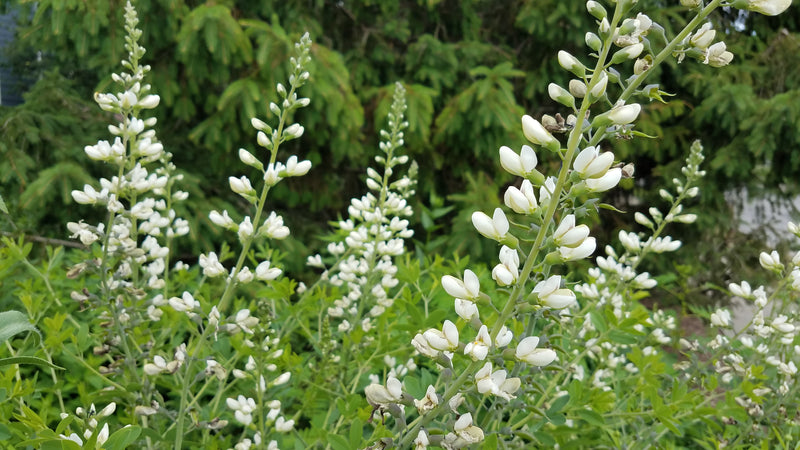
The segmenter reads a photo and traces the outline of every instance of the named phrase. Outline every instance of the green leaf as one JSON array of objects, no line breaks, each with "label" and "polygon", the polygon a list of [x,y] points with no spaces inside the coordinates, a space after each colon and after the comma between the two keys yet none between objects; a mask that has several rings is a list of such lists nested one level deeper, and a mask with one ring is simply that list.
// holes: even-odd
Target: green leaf
[{"label": "green leaf", "polygon": [[105,444],[105,448],[109,450],[123,450],[135,442],[141,432],[141,428],[137,426],[128,426],[117,431],[110,435]]},{"label": "green leaf", "polygon": [[0,211],[1,211],[7,215],[9,214],[7,207],[1,195],[0,196]]},{"label": "green leaf", "polygon": [[599,208],[613,211],[614,212],[623,214],[626,212],[617,208],[612,205],[604,203],[599,203],[598,206]]},{"label": "green leaf", "polygon": [[601,427],[605,425],[605,422],[603,416],[596,412],[591,410],[585,409],[575,411],[575,415],[581,419],[585,421],[591,425]]},{"label": "green leaf", "polygon": [[482,449],[493,450],[499,448],[498,438],[496,434],[488,434],[482,444]]},{"label": "green leaf", "polygon": [[628,345],[632,345],[639,341],[635,336],[624,332],[620,330],[611,330],[608,334],[608,338],[612,341],[618,343]]},{"label": "green leaf", "polygon": [[607,331],[608,327],[602,315],[598,311],[593,309],[589,311],[590,320],[592,324],[598,332],[603,333]]},{"label": "green leaf", "polygon": [[348,442],[344,437],[332,433],[328,433],[328,444],[335,450],[348,450],[352,448]]},{"label": "green leaf", "polygon": [[59,370],[66,370],[59,366],[53,364],[43,359],[37,357],[23,356],[14,357],[4,358],[0,359],[0,367],[15,364],[19,364],[36,365],[51,368]]},{"label": "green leaf", "polygon": [[350,422],[349,441],[349,448],[361,448],[362,439],[363,435],[363,422],[360,418],[356,418]]},{"label": "green leaf", "polygon": [[561,411],[564,407],[569,402],[570,398],[569,394],[559,396],[553,403],[547,412],[548,417]]},{"label": "green leaf", "polygon": [[37,333],[39,336],[39,331],[30,323],[27,317],[24,313],[17,311],[8,311],[0,313],[0,343],[5,342],[17,334],[27,331],[31,331]]}]

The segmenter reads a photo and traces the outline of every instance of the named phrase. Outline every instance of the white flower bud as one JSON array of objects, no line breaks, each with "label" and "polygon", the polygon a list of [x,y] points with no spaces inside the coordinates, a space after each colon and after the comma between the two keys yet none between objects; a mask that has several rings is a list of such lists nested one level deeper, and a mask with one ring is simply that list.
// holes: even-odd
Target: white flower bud
[{"label": "white flower bud", "polygon": [[568,87],[570,94],[577,98],[584,98],[587,92],[587,88],[585,84],[581,80],[573,79],[569,81]]},{"label": "white flower bud", "polygon": [[[547,148],[552,151],[558,151],[560,148],[560,143],[542,126],[540,122],[528,115],[524,115],[522,118],[523,135],[532,143]],[[535,167],[535,158],[533,166]]]},{"label": "white flower bud", "polygon": [[611,59],[612,64],[618,64],[627,60],[636,58],[640,55],[644,48],[643,43],[637,43],[632,45],[625,47],[614,54]]},{"label": "white flower bud", "polygon": [[263,131],[259,131],[257,134],[257,141],[258,145],[259,145],[266,148],[270,148],[271,146],[271,142],[268,136]]},{"label": "white flower bud", "polygon": [[575,104],[575,100],[569,92],[560,86],[554,83],[550,83],[548,86],[548,93],[551,99],[567,107],[574,108]]},{"label": "white flower bud", "polygon": [[587,11],[593,16],[599,20],[605,19],[607,16],[607,12],[603,6],[599,2],[592,0],[588,0],[586,4]]},{"label": "white flower bud", "polygon": [[562,68],[566,69],[574,74],[579,77],[584,77],[586,69],[584,65],[576,58],[572,55],[566,51],[560,50],[557,55],[558,61]]},{"label": "white flower bud", "polygon": [[587,32],[585,35],[585,42],[589,48],[595,51],[599,51],[602,47],[602,40],[595,34],[591,32]]},{"label": "white flower bud", "polygon": [[605,93],[607,87],[608,81],[608,76],[606,71],[602,71],[598,77],[599,77],[597,82],[592,88],[590,92],[593,98],[598,98],[602,97]]}]

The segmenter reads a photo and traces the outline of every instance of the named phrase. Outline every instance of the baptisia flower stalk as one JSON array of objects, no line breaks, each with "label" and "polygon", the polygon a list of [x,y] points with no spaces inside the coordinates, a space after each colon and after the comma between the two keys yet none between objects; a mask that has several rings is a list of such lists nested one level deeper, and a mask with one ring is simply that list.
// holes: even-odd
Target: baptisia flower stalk
[{"label": "baptisia flower stalk", "polygon": [[[141,64],[146,49],[138,43],[142,35],[135,10],[129,2],[125,6],[125,44],[126,56],[121,63],[125,70],[111,75],[115,92],[95,93],[95,101],[102,110],[112,114],[116,121],[107,127],[113,138],[84,147],[85,153],[91,159],[111,168],[113,176],[99,179],[99,185],[86,184],[82,189],[71,191],[75,203],[104,208],[106,221],[93,226],[82,221],[67,223],[68,230],[85,245],[97,247],[92,253],[93,258],[74,267],[69,276],[85,271],[93,273],[99,278],[99,293],[73,292],[71,297],[90,302],[92,308],[98,308],[105,323],[100,329],[107,344],[97,350],[114,356],[108,360],[120,360],[114,367],[100,367],[100,373],[123,373],[126,381],[141,383],[141,362],[146,352],[139,343],[153,340],[153,336],[144,324],[161,320],[170,285],[170,245],[173,238],[189,234],[189,223],[176,215],[174,205],[188,197],[187,193],[175,189],[175,183],[181,179],[154,130],[156,119],[146,117],[148,112],[159,105],[160,99],[145,80],[151,66]],[[152,387],[144,387],[142,399],[148,403],[153,392]],[[179,305],[187,311],[192,308],[181,301]]]},{"label": "baptisia flower stalk", "polygon": [[404,240],[414,235],[407,218],[414,213],[407,200],[414,192],[416,166],[413,162],[408,174],[398,178],[393,176],[398,166],[409,162],[408,156],[398,154],[404,142],[403,130],[408,126],[403,117],[406,107],[405,88],[397,82],[388,118],[388,131],[381,130],[381,141],[379,146],[383,154],[375,158],[376,162],[382,166],[380,171],[372,168],[367,169],[366,185],[370,192],[360,198],[353,198],[348,209],[349,218],[338,223],[341,241],[328,244],[328,251],[339,258],[327,269],[320,254],[309,258],[308,265],[325,269],[323,276],[331,285],[344,287],[342,296],[334,301],[327,309],[328,316],[339,321],[338,330],[344,333],[359,325],[365,333],[373,328],[375,320],[394,304],[393,289],[400,283],[395,276],[398,270],[393,260],[405,252]]},{"label": "baptisia flower stalk", "polygon": [[305,129],[298,123],[287,124],[292,112],[309,104],[310,99],[298,97],[297,90],[305,84],[309,77],[305,67],[310,60],[310,39],[306,33],[296,45],[297,56],[291,58],[292,72],[289,89],[279,82],[276,89],[281,103],[270,103],[270,109],[279,119],[275,129],[259,118],[251,118],[251,124],[256,132],[256,141],[266,152],[266,160],[243,148],[238,151],[239,161],[261,173],[263,182],[257,192],[252,179],[245,175],[228,177],[231,191],[245,199],[254,209],[251,215],[245,214],[241,221],[234,220],[228,211],[210,211],[209,218],[214,224],[237,234],[242,250],[233,268],[229,272],[225,269],[214,252],[200,255],[200,263],[206,277],[227,276],[226,287],[218,306],[219,311],[225,309],[237,285],[250,283],[254,281],[273,281],[283,272],[269,260],[259,261],[253,269],[245,265],[246,258],[253,244],[269,239],[279,240],[287,238],[290,232],[282,217],[274,211],[267,212],[266,206],[267,196],[271,188],[286,178],[304,176],[311,168],[311,162],[292,154],[283,162],[277,160],[280,146],[284,142],[302,137]]},{"label": "baptisia flower stalk", "polygon": [[[737,397],[736,401],[755,420],[761,420],[766,412],[782,406],[794,387],[800,361],[800,346],[795,344],[800,327],[800,315],[794,307],[800,287],[800,251],[782,263],[778,252],[774,250],[760,253],[759,261],[763,269],[776,279],[767,286],[759,286],[754,288],[746,281],[729,284],[728,288],[731,294],[745,302],[753,313],[752,318],[747,322],[734,323],[734,315],[729,308],[719,308],[709,316],[710,325],[720,331],[707,345],[717,356],[714,369],[724,385],[732,389],[751,377],[753,372],[765,367],[773,372],[771,387],[760,388],[758,394],[761,399],[757,404],[744,396]],[[796,237],[797,226],[790,222],[787,227],[788,231]],[[687,342],[683,348],[692,352],[697,343]]]},{"label": "baptisia flower stalk", "polygon": [[[577,284],[569,263],[592,256],[598,246],[588,227],[578,222],[599,209],[598,194],[608,191],[633,174],[631,165],[615,165],[614,153],[600,150],[607,138],[635,139],[643,134],[635,130],[635,121],[644,113],[638,97],[663,100],[658,85],[640,86],[670,54],[681,60],[687,55],[715,68],[729,64],[733,57],[708,26],[696,30],[722,2],[712,0],[673,38],[667,36],[666,30],[645,14],[631,16],[635,1],[613,1],[614,12],[610,14],[600,2],[587,1],[587,11],[597,19],[597,30],[584,36],[592,63],[565,51],[558,52],[559,65],[577,78],[569,83],[570,90],[549,82],[547,92],[560,110],[555,117],[522,117],[522,131],[531,146],[522,146],[519,152],[506,145],[499,150],[501,166],[510,174],[524,178],[504,192],[503,201],[513,214],[499,207],[491,211],[473,211],[472,222],[479,234],[498,243],[500,263],[492,268],[493,289],[481,289],[482,274],[474,267],[464,273],[463,279],[446,275],[442,280],[443,289],[454,298],[454,309],[460,320],[419,332],[411,342],[419,353],[441,367],[443,375],[436,386],[445,387],[438,405],[404,427],[399,447],[410,447],[413,442],[432,442],[439,437],[427,432],[434,420],[449,424],[451,411],[442,406],[457,398],[482,413],[478,416],[457,415],[455,429],[440,442],[446,448],[461,448],[484,439],[484,426],[492,426],[497,438],[521,444],[514,436],[503,436],[502,426],[536,420],[546,423],[548,418],[506,410],[499,413],[486,406],[483,394],[524,397],[534,408],[545,408],[574,381],[601,392],[612,389],[611,380],[622,380],[622,373],[636,373],[644,360],[670,341],[669,331],[675,327],[674,318],[659,310],[651,314],[631,305],[657,283],[647,272],[638,272],[638,264],[647,254],[676,251],[682,243],[662,234],[667,223],[692,223],[697,216],[683,212],[681,202],[698,194],[692,183],[704,174],[697,168],[702,160],[699,144],[694,146],[683,172],[687,181],[677,181],[673,193],[665,191],[671,208],[665,213],[653,206],[632,215],[648,232],[619,234],[626,252],[620,255],[608,245],[586,283]],[[504,382],[526,370],[545,387],[535,394],[502,389]],[[772,322],[755,318],[761,333],[792,333],[798,328],[789,319],[775,318]],[[544,147],[560,166],[558,173],[550,177],[536,169]],[[748,1],[739,6],[771,13],[786,9],[781,3]],[[771,270],[780,271],[779,258],[767,252],[760,262]],[[794,370],[788,361],[775,357],[773,365],[787,374]],[[558,367],[538,379],[539,366],[551,365],[558,359]],[[553,341],[553,348],[539,345]]]},{"label": "baptisia flower stalk", "polygon": [[[229,270],[215,251],[200,255],[199,262],[204,278],[224,278],[224,291],[210,304],[197,294],[184,292],[181,297],[173,297],[168,302],[176,311],[185,313],[194,320],[203,322],[205,328],[199,340],[217,339],[220,333],[231,335],[242,334],[244,345],[254,350],[254,356],[249,357],[244,371],[237,369],[231,371],[234,377],[248,380],[255,393],[227,398],[226,403],[237,423],[256,430],[252,438],[243,436],[235,448],[248,448],[253,442],[260,443],[270,429],[280,433],[293,430],[294,421],[280,416],[280,402],[267,397],[267,389],[287,383],[291,377],[290,371],[272,376],[278,366],[272,361],[282,355],[282,350],[274,350],[280,342],[271,337],[270,323],[254,314],[247,306],[226,317],[237,287],[248,283],[269,283],[281,276],[283,270],[268,259],[257,260],[252,249],[257,243],[268,250],[268,241],[285,239],[291,233],[282,216],[267,208],[268,194],[272,187],[288,178],[303,176],[311,170],[311,162],[292,154],[282,161],[278,160],[282,143],[302,137],[305,129],[298,123],[290,123],[290,117],[294,111],[310,104],[310,99],[298,97],[298,91],[310,78],[306,68],[310,61],[311,40],[306,32],[295,45],[295,55],[290,58],[291,71],[288,88],[279,82],[276,87],[279,103],[270,103],[269,109],[278,119],[274,127],[254,116],[250,122],[255,131],[257,144],[262,149],[252,152],[246,149],[239,149],[238,156],[241,162],[260,174],[261,179],[252,179],[246,175],[231,176],[228,181],[231,191],[245,200],[253,208],[236,219],[239,214],[226,211],[211,211],[208,216],[215,225],[236,234],[241,247],[238,258]],[[181,448],[187,408],[190,400],[189,383],[184,381],[196,376],[194,365],[204,347],[202,341],[193,346],[193,351],[180,373],[184,380],[181,395],[174,448]],[[214,376],[222,380],[228,371],[211,357],[206,359],[205,376]],[[273,440],[268,447],[277,448]],[[246,264],[255,259],[255,265]]]}]

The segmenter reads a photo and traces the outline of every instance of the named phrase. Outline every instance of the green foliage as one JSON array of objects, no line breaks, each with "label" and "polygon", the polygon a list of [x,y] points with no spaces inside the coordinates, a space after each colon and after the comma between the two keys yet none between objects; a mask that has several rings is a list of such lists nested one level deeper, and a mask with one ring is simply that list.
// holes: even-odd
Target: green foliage
[{"label": "green foliage", "polygon": [[[799,161],[786,147],[797,145],[796,62],[791,32],[772,32],[764,18],[721,13],[712,20],[732,26],[726,36],[744,61],[718,78],[669,63],[656,70],[662,84],[633,94],[630,101],[650,101],[635,129],[656,138],[614,141],[617,159],[635,162],[641,175],[613,205],[601,204],[570,164],[579,143],[548,152],[537,146],[542,173],[561,171],[554,201],[539,196],[539,211],[511,216],[514,256],[530,255],[511,283],[501,282],[493,265],[498,242],[476,238],[473,212],[498,208],[512,177],[498,173],[497,148],[504,143],[517,152],[522,141],[519,116],[577,112],[551,105],[544,80],[566,85],[568,79],[553,57],[556,49],[583,49],[582,32],[595,26],[579,2],[538,1],[510,2],[371,1],[352,4],[317,1],[139,2],[155,93],[161,95],[158,132],[184,172],[183,184],[158,190],[169,202],[175,187],[191,192],[190,203],[167,208],[192,223],[189,243],[173,243],[170,233],[150,235],[164,240],[164,284],[148,280],[154,260],[136,218],[127,211],[144,193],[124,192],[122,211],[109,207],[87,248],[62,248],[57,241],[25,232],[62,235],[64,219],[78,220],[73,210],[64,211],[72,189],[142,161],[133,156],[110,170],[107,163],[84,165],[87,136],[107,135],[101,122],[127,123],[140,111],[129,108],[112,118],[80,99],[109,86],[109,78],[95,78],[121,59],[120,2],[44,0],[20,35],[20,55],[34,47],[44,50],[46,72],[19,107],[2,109],[1,210],[9,231],[0,248],[0,338],[12,355],[0,362],[0,443],[41,448],[236,448],[258,435],[261,447],[342,449],[408,447],[422,428],[437,446],[468,413],[482,434],[471,448],[650,448],[786,446],[800,435],[796,417],[798,390],[790,376],[795,326],[774,315],[796,313],[796,261],[762,275],[775,307],[769,319],[702,344],[684,339],[671,314],[639,303],[654,294],[635,275],[652,266],[657,281],[686,305],[709,286],[727,299],[735,288],[697,284],[702,259],[685,264],[668,257],[638,265],[652,247],[607,251],[606,264],[563,263],[554,229],[569,213],[584,221],[607,221],[594,210],[649,210],[652,235],[660,235],[696,178],[677,157],[697,134],[707,134],[713,172],[707,187],[712,197],[741,182],[788,182]],[[376,161],[385,174],[368,173],[367,184],[382,209],[393,170],[393,151],[404,143],[419,164],[420,198],[415,250],[387,260],[393,271],[378,268],[375,240],[320,259],[320,269],[302,267],[310,248],[352,239],[353,222],[335,221],[363,191],[363,168]],[[480,286],[480,317],[456,318],[443,276],[463,273],[472,269]],[[320,36],[310,49],[309,108],[293,112],[304,61],[286,69],[296,36],[306,28]],[[303,184],[268,182],[260,163],[287,161],[288,155],[304,155],[315,168]],[[251,218],[258,227],[269,211],[280,208],[299,236],[277,243],[241,231]],[[578,292],[580,305],[567,310],[545,305],[542,292],[529,288],[560,272],[555,289]],[[426,332],[434,343],[449,319],[462,338],[433,357],[408,343]],[[533,336],[559,359],[540,366],[514,354],[524,336]],[[477,372],[485,362],[492,376],[520,382],[509,395],[480,391]],[[466,350],[474,334],[488,323],[493,329],[486,361]],[[670,35],[687,21],[677,7],[651,9]],[[240,274],[265,262],[295,275],[244,281]],[[221,274],[193,265],[197,252],[217,248]],[[209,210],[231,211],[230,237],[213,230]],[[689,178],[676,194],[656,194],[657,178]],[[779,365],[741,338],[761,336],[769,349],[782,348]],[[402,378],[402,397],[380,402],[389,378]],[[258,190],[231,194],[228,189],[243,172]],[[403,109],[392,95],[396,78],[409,79]],[[666,220],[649,208],[659,196],[671,204]],[[381,313],[371,313],[379,287],[391,302]],[[691,311],[719,326],[719,312],[692,306]],[[656,98],[687,87],[693,96],[662,102]],[[294,121],[305,125],[304,136],[283,134]],[[257,165],[234,153],[240,146],[256,153]],[[726,268],[758,267],[754,255]],[[710,244],[696,251],[704,258],[720,258]],[[512,336],[504,346],[497,343],[501,325]],[[360,255],[366,268],[342,269]],[[254,151],[252,126],[265,133]],[[466,406],[447,405],[463,390]],[[336,235],[320,231],[327,221],[338,227]],[[434,389],[430,411],[418,405]],[[291,76],[289,90],[271,87]],[[250,122],[253,117],[266,118],[273,127]],[[624,126],[607,132],[626,139]],[[291,419],[290,433],[277,429]],[[74,431],[80,445],[64,437]],[[372,150],[379,139],[384,156]],[[773,19],[792,26],[791,17]]]}]

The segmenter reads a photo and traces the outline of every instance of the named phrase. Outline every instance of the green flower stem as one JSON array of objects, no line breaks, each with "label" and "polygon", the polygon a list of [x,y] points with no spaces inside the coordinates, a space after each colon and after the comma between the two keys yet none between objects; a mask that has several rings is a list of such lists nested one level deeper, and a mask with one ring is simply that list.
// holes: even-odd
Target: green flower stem
[{"label": "green flower stem", "polygon": [[[514,313],[517,301],[521,296],[525,288],[525,285],[531,274],[538,255],[549,230],[549,226],[553,219],[557,208],[560,203],[560,198],[567,180],[573,158],[581,141],[583,134],[582,121],[591,106],[590,97],[586,96],[582,101],[580,109],[577,114],[579,125],[574,128],[569,135],[566,154],[562,160],[562,164],[554,191],[551,196],[542,223],[531,250],[526,259],[516,284],[513,289],[508,301],[502,310],[490,333],[493,342],[505,323]],[[604,65],[611,48],[609,39],[598,58],[595,69],[587,89],[591,90],[599,81],[599,73],[602,73]],[[615,28],[622,15],[622,6],[618,3],[610,25],[611,29]]]},{"label": "green flower stem", "polygon": [[[708,4],[675,36],[654,58],[650,69],[643,72],[636,76],[627,86],[620,95],[618,100],[627,101],[634,92],[650,74],[654,68],[663,62],[667,57],[671,55],[676,47],[692,32],[717,8],[721,5],[722,0],[713,0]],[[605,137],[605,133],[600,132],[595,134],[592,138],[589,145],[596,145]],[[604,50],[611,45],[610,40],[604,44]],[[613,23],[611,28],[614,29]]]},{"label": "green flower stem", "polygon": [[[562,165],[554,191],[551,196],[543,221],[532,248],[526,259],[517,282],[490,332],[490,338],[494,341],[505,323],[514,313],[517,300],[522,294],[526,282],[530,276],[556,210],[560,202],[560,197],[566,183],[570,165],[578,147],[584,130],[578,125],[571,132],[568,139],[567,152],[562,161]],[[407,448],[416,436],[419,429],[441,413],[449,401],[460,389],[467,380],[483,363],[482,361],[473,361],[446,390],[441,403],[427,414],[420,416],[412,422],[410,428],[401,441],[400,448]],[[610,43],[605,45],[599,57],[589,85],[587,89],[591,90],[597,83],[611,47]],[[582,102],[577,118],[584,117],[592,104],[587,95]],[[620,5],[618,4],[610,25],[613,30],[621,18],[622,13]]]},{"label": "green flower stem", "polygon": [[442,402],[427,413],[419,416],[410,423],[398,447],[402,449],[410,448],[413,441],[417,436],[419,429],[443,413],[449,410],[449,401],[461,388],[474,372],[484,365],[484,361],[472,361],[461,373],[447,388],[444,393]]},{"label": "green flower stem", "polygon": [[[242,250],[239,256],[235,267],[231,274],[225,289],[219,302],[218,307],[220,314],[224,313],[238,284],[236,277],[242,268],[260,226],[261,218],[265,208],[268,193],[272,187],[265,183],[261,193],[253,220],[254,233],[242,241]],[[181,391],[180,410],[177,422],[177,430],[174,445],[175,449],[179,450],[182,446],[184,422],[186,414],[184,414],[187,403],[189,384],[185,382]],[[290,113],[290,108],[283,108],[281,112],[276,133],[277,138],[273,142],[269,164],[275,164],[280,144],[283,140],[283,129]],[[187,379],[191,373],[197,353],[207,339],[211,331],[210,327],[205,329],[190,354],[187,347],[187,359],[184,372],[184,378]],[[292,82],[287,98],[291,98],[298,86]],[[295,79],[299,79],[300,71],[295,74]]]}]

